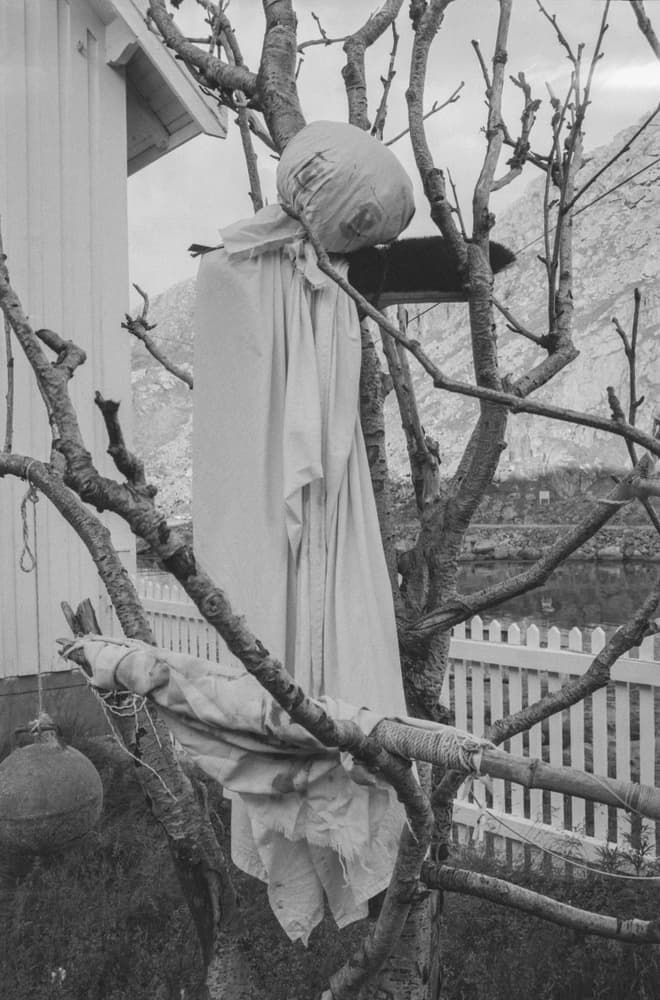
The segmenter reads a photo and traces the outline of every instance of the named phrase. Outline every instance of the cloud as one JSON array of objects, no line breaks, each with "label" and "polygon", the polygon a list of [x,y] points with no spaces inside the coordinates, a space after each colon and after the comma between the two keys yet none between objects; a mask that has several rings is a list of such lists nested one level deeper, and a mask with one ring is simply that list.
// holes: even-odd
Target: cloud
[{"label": "cloud", "polygon": [[600,87],[604,90],[612,90],[629,92],[638,91],[655,91],[660,97],[660,64],[656,61],[649,61],[641,64],[629,64],[605,68],[600,76]]}]

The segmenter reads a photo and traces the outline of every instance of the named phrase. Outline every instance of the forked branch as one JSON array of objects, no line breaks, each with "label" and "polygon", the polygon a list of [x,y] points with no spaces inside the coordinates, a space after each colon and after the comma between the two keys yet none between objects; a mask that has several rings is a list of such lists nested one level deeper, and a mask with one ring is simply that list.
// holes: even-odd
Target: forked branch
[{"label": "forked branch", "polygon": [[155,329],[157,324],[148,323],[149,299],[147,293],[142,290],[139,285],[134,283],[134,287],[143,300],[142,310],[138,316],[132,317],[126,313],[125,322],[121,324],[122,329],[126,329],[132,336],[141,341],[152,356],[168,371],[187,385],[189,389],[193,390],[193,376],[185,369],[170,360],[153,338],[148,334]]}]

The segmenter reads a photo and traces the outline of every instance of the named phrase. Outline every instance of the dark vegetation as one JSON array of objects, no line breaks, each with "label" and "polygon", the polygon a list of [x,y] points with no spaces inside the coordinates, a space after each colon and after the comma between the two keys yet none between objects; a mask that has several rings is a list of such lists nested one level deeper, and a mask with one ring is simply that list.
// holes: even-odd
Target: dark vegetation
[{"label": "dark vegetation", "polygon": [[[444,976],[443,1000],[585,1000],[656,1000],[660,975],[660,947],[632,945],[584,934],[489,903],[454,894],[445,894],[445,915],[442,944]],[[658,914],[658,886],[652,882],[636,882],[579,872],[573,879],[536,869],[533,877],[522,867],[511,869],[471,850],[467,868],[500,876],[579,907],[625,918],[634,915],[651,919]],[[604,866],[619,871],[631,870],[624,860],[603,858]]]},{"label": "dark vegetation", "polygon": [[[200,957],[191,918],[178,887],[165,838],[151,814],[145,810],[130,759],[109,739],[77,739],[65,734],[94,761],[102,776],[105,794],[104,814],[98,828],[66,852],[37,860],[18,886],[13,905],[0,922],[0,995],[7,1000],[199,1000],[204,995]],[[483,902],[446,893],[443,951],[444,973],[443,1000],[605,1000],[656,998],[660,977],[660,946],[629,946],[580,934]],[[308,951],[299,945],[292,949],[269,910],[263,885],[233,870],[248,926],[260,947],[250,951],[258,977],[264,984],[264,1000],[307,1000],[318,993],[327,975],[343,960],[365,928],[358,923],[339,934],[328,919],[313,934]],[[634,883],[597,876],[567,878],[534,870],[534,888],[576,905],[618,915],[652,918],[658,911],[658,888],[652,883]],[[531,885],[531,874],[522,866],[514,870],[481,853],[469,851],[469,867]],[[208,786],[218,825],[228,826],[228,804],[221,801],[218,786]],[[609,868],[619,868],[619,859],[608,858]]]}]

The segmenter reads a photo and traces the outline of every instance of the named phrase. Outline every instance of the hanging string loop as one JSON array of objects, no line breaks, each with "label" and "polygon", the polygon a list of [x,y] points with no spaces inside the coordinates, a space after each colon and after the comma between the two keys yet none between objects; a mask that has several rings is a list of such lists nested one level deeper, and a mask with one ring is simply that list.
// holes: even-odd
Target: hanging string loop
[{"label": "hanging string loop", "polygon": [[[39,494],[36,485],[30,481],[30,465],[25,475],[29,485],[20,505],[20,510],[22,525],[23,549],[20,556],[19,563],[20,569],[26,573],[34,572],[37,658],[38,718],[35,721],[38,732],[42,727],[42,718],[44,727],[47,719],[44,712],[43,701],[43,688],[41,646],[41,633],[39,595],[39,575],[37,557],[38,546],[37,529],[37,504],[39,500]],[[30,528],[28,514],[28,503],[32,504],[32,548],[30,542]]]},{"label": "hanging string loop", "polygon": [[39,500],[38,489],[31,482],[21,502],[20,509],[22,524],[23,548],[19,562],[20,569],[25,573],[29,573],[37,569],[37,558],[30,545],[30,533],[27,510],[27,505],[30,501],[33,506],[32,528],[33,542],[35,550],[37,546],[36,505]]}]

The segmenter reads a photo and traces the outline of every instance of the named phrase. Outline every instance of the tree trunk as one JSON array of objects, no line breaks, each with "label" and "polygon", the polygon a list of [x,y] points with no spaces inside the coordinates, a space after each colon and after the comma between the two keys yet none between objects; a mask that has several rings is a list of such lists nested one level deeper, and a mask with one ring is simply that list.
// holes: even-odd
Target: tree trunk
[{"label": "tree trunk", "polygon": [[[132,714],[113,714],[111,703],[106,716],[120,744],[143,764],[134,771],[153,813],[166,834],[176,874],[194,921],[206,970],[206,997],[210,1000],[249,1000],[264,993],[256,983],[246,953],[248,931],[240,913],[224,853],[216,837],[203,793],[197,794],[192,782],[182,769],[168,730],[152,706],[146,702]],[[81,603],[75,613],[65,604],[62,609],[74,634],[99,634],[100,630],[92,604],[88,599]]]}]

